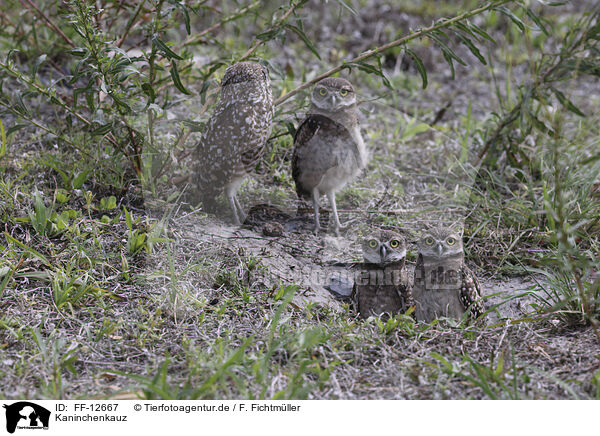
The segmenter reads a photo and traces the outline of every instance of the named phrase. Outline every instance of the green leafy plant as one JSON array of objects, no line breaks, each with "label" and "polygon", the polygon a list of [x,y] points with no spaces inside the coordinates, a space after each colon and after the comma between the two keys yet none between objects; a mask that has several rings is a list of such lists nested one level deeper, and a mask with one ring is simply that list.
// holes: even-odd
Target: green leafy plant
[{"label": "green leafy plant", "polygon": [[7,151],[8,148],[6,135],[3,123],[0,120],[0,159],[1,159],[6,155]]},{"label": "green leafy plant", "polygon": [[80,300],[89,295],[95,289],[90,282],[88,273],[78,273],[71,270],[71,268],[59,269],[51,275],[51,286],[54,302],[58,310],[61,310],[64,306],[68,306],[72,308],[80,302]]},{"label": "green leafy plant", "polygon": [[29,211],[30,222],[37,233],[42,236],[46,235],[47,231],[49,231],[51,226],[51,218],[53,211],[53,207],[45,205],[42,195],[39,191],[36,191],[34,195],[34,206],[33,211]]},{"label": "green leafy plant", "polygon": [[42,366],[48,369],[49,379],[40,376],[41,389],[46,395],[56,399],[63,399],[65,388],[63,381],[63,374],[67,371],[73,374],[78,374],[76,369],[78,346],[75,342],[67,346],[67,342],[64,338],[45,337],[39,328],[28,328],[32,340],[37,350],[40,361]]},{"label": "green leafy plant", "polygon": [[491,399],[520,399],[524,398],[522,391],[526,387],[529,377],[518,370],[514,354],[509,362],[510,366],[505,366],[505,352],[503,349],[496,359],[492,358],[489,365],[483,365],[467,355],[463,356],[462,362],[452,362],[440,354],[435,352],[431,353],[432,357],[440,363],[440,369],[445,373],[449,375],[459,377],[479,388]]},{"label": "green leafy plant", "polygon": [[[133,255],[137,254],[144,249],[149,252],[150,248],[148,244],[148,237],[147,233],[142,231],[137,228],[134,228],[134,222],[132,217],[128,210],[124,206],[123,211],[125,216],[127,228],[128,228],[128,235],[126,248],[129,255]],[[140,225],[136,221],[135,226]]]},{"label": "green leafy plant", "polygon": [[[533,160],[535,156],[527,146],[527,140],[534,131],[553,137],[557,134],[540,116],[544,113],[543,109],[555,99],[562,108],[579,116],[586,116],[567,96],[560,88],[582,75],[587,75],[600,77],[600,59],[597,54],[600,43],[600,31],[599,22],[600,12],[596,11],[584,15],[576,22],[569,25],[557,53],[544,53],[532,66],[532,78],[519,86],[516,102],[501,115],[497,115],[497,122],[491,125],[479,154],[479,161],[488,166],[499,165],[498,159],[502,156],[506,156],[506,163],[512,167],[536,172],[534,174],[540,175],[539,161]],[[543,20],[528,9],[528,15],[545,34],[549,32]],[[505,106],[511,103],[498,94],[499,101]],[[513,13],[510,17],[518,23],[520,21]],[[519,29],[524,32],[525,26],[520,22]]]}]

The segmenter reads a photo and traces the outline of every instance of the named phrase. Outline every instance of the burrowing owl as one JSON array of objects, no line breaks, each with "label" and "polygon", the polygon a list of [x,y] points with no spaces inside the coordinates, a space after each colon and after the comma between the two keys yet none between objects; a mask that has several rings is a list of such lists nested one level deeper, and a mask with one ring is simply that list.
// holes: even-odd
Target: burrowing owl
[{"label": "burrowing owl", "polygon": [[356,274],[353,292],[353,298],[357,305],[360,316],[366,318],[372,315],[378,316],[384,313],[393,314],[406,311],[413,303],[410,286],[405,268],[406,244],[405,239],[396,232],[383,230],[376,233],[364,239],[362,243],[362,248],[364,263],[360,271]]},{"label": "burrowing owl", "polygon": [[341,78],[326,78],[317,83],[312,94],[310,111],[298,128],[294,140],[294,148],[292,164],[292,173],[296,186],[296,190],[299,198],[312,198],[315,216],[315,232],[320,231],[319,214],[319,199],[321,194],[326,194],[330,202],[333,214],[336,234],[341,227],[337,211],[335,193],[354,177],[366,166],[368,157],[365,145],[360,132],[356,102],[356,95],[350,82]]},{"label": "burrowing owl", "polygon": [[450,228],[437,227],[424,232],[418,244],[418,255],[414,277],[413,294],[416,304],[415,313],[418,321],[430,322],[437,317],[446,317],[459,319],[470,309],[470,318],[477,318],[485,311],[480,294],[480,288],[477,278],[465,264],[462,239],[462,234]]},{"label": "burrowing owl", "polygon": [[224,190],[233,214],[235,223],[239,225],[244,221],[245,215],[237,197],[237,192],[248,171],[254,167],[261,156],[270,133],[273,116],[273,98],[267,69],[260,65],[252,62],[241,62],[227,68],[221,84],[219,101],[214,112],[208,122],[197,148],[197,182],[204,206],[208,209],[213,207],[215,198]]}]

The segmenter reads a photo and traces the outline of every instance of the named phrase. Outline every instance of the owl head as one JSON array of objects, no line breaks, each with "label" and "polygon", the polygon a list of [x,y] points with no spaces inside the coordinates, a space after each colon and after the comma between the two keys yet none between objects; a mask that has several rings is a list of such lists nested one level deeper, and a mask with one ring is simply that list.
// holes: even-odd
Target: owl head
[{"label": "owl head", "polygon": [[269,82],[268,70],[263,66],[254,62],[239,62],[227,68],[221,84],[222,88],[227,86],[240,83],[256,81],[263,82]]},{"label": "owl head", "polygon": [[439,258],[439,259],[463,255],[462,233],[450,227],[437,227],[424,231],[418,243],[419,254],[428,258]]},{"label": "owl head", "polygon": [[323,111],[336,112],[343,110],[348,107],[356,104],[356,96],[352,84],[343,78],[329,77],[320,81],[316,84],[312,94],[311,101],[313,106]]},{"label": "owl head", "polygon": [[393,231],[383,230],[366,237],[362,243],[362,251],[365,262],[369,263],[382,265],[399,262],[404,260],[406,255],[406,242],[403,236]]}]

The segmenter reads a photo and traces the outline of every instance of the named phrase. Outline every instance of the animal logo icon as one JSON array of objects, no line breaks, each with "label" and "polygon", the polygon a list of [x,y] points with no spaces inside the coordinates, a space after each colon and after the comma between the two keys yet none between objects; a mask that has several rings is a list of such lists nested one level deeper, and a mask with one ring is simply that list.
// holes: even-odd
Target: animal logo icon
[{"label": "animal logo icon", "polygon": [[4,405],[6,417],[6,428],[9,433],[14,433],[17,427],[22,428],[41,428],[48,429],[51,412],[45,408],[34,403],[25,401],[21,401],[8,405]]}]

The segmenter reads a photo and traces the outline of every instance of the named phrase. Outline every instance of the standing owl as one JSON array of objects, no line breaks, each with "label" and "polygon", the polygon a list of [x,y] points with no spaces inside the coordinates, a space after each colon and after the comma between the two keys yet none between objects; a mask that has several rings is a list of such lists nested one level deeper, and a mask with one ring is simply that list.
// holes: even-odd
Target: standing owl
[{"label": "standing owl", "polygon": [[317,83],[312,93],[310,110],[304,120],[297,129],[294,140],[294,148],[292,162],[292,173],[299,198],[312,199],[315,217],[315,234],[320,230],[319,213],[319,199],[322,194],[326,194],[330,203],[334,219],[335,230],[338,234],[341,227],[337,211],[335,193],[355,177],[367,164],[368,156],[359,126],[355,92],[350,82],[341,78],[326,78]]},{"label": "standing owl", "polygon": [[485,311],[477,278],[465,264],[462,240],[462,235],[450,228],[437,227],[424,232],[418,244],[418,256],[414,275],[413,294],[416,304],[415,314],[417,319],[428,323],[439,317],[447,317],[457,319],[461,319],[467,310],[470,310],[470,318],[477,318]]},{"label": "standing owl", "polygon": [[396,232],[383,230],[376,233],[364,239],[362,243],[362,249],[364,261],[361,270],[357,273],[352,295],[361,318],[367,318],[371,316],[378,316],[384,313],[392,314],[403,313],[410,307],[414,305],[407,273],[405,269],[406,245],[405,239]]},{"label": "standing owl", "polygon": [[237,192],[247,174],[256,164],[264,152],[265,144],[270,134],[273,116],[273,98],[268,73],[265,67],[253,62],[241,62],[228,67],[221,84],[219,101],[214,112],[208,122],[197,148],[197,182],[204,207],[209,210],[213,208],[217,196],[224,191],[233,214],[234,222],[239,225],[245,220],[245,214],[237,198]]}]

